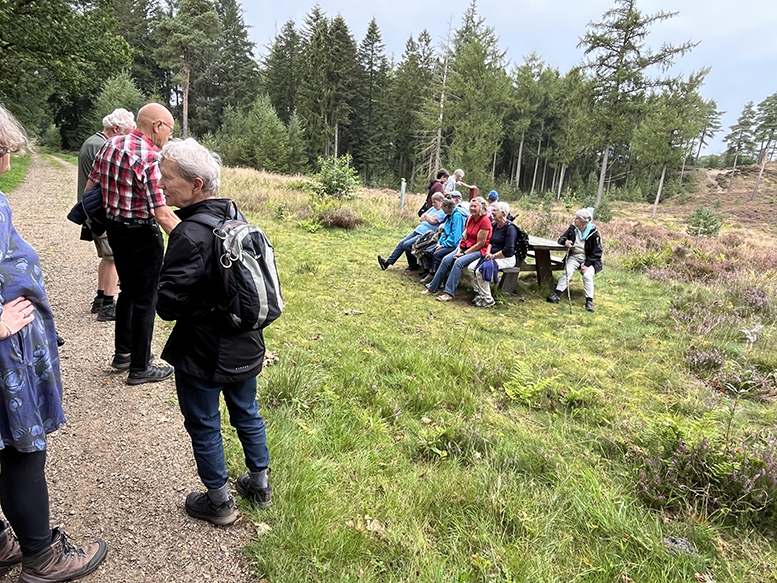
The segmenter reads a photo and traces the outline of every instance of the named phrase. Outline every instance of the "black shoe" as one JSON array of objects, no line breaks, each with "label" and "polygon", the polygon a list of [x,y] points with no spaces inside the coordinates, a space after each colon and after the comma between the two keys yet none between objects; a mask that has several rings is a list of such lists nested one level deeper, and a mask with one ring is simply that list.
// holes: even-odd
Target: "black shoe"
[{"label": "black shoe", "polygon": [[112,321],[116,321],[116,306],[115,302],[108,305],[104,305],[98,312],[97,321],[101,322]]},{"label": "black shoe", "polygon": [[101,296],[96,296],[93,301],[91,307],[91,313],[94,314],[98,313],[100,309],[103,305],[103,297]]},{"label": "black shoe", "polygon": [[[130,366],[131,360],[131,355],[122,356],[122,355],[115,354],[110,366],[119,371],[128,370]],[[149,366],[151,366],[153,362],[155,357],[152,352],[149,361]]]},{"label": "black shoe", "polygon": [[379,264],[382,270],[386,270],[389,266],[390,264],[384,259],[379,255],[377,256]]},{"label": "black shoe", "polygon": [[423,269],[418,273],[419,277],[423,278],[429,274],[429,270],[427,269]]},{"label": "black shoe", "polygon": [[250,476],[247,472],[237,477],[236,486],[238,493],[259,508],[268,508],[272,506],[272,489],[269,484],[264,488],[258,488],[252,485],[250,481]]},{"label": "black shoe", "polygon": [[146,383],[163,381],[173,376],[174,372],[174,368],[169,366],[161,366],[149,365],[144,371],[130,372],[127,380],[127,384],[132,385],[138,385]]},{"label": "black shoe", "polygon": [[417,265],[410,265],[404,269],[406,270],[404,271],[418,271],[421,269],[420,265],[416,264]]},{"label": "black shoe", "polygon": [[58,347],[60,347],[64,345],[65,343],[65,341],[59,334],[55,332],[56,336],[56,342]]},{"label": "black shoe", "polygon": [[210,522],[212,524],[220,526],[226,526],[235,522],[238,518],[235,512],[233,499],[231,498],[222,505],[215,505],[207,494],[194,492],[188,495],[186,500],[185,507],[187,514],[192,517]]},{"label": "black shoe", "polygon": [[585,307],[586,310],[590,312],[594,312],[595,310],[594,311],[593,299],[589,298],[586,298]]},{"label": "black shoe", "polygon": [[558,292],[554,292],[553,294],[546,299],[547,302],[557,304],[560,302],[560,295]]}]

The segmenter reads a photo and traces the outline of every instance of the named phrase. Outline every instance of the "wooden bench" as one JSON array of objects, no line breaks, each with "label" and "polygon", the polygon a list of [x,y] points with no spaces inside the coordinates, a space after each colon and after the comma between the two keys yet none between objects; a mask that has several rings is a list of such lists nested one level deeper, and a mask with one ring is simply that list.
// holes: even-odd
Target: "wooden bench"
[{"label": "wooden bench", "polygon": [[545,285],[551,289],[555,289],[555,280],[552,274],[553,271],[560,271],[564,269],[564,258],[550,255],[551,251],[562,251],[566,254],[566,248],[554,241],[529,235],[529,250],[526,259],[533,258],[534,263],[528,263],[524,260],[521,264],[514,267],[502,270],[502,277],[498,288],[505,293],[513,293],[517,283],[517,278],[521,271],[527,272],[531,271],[536,273],[539,287]]}]

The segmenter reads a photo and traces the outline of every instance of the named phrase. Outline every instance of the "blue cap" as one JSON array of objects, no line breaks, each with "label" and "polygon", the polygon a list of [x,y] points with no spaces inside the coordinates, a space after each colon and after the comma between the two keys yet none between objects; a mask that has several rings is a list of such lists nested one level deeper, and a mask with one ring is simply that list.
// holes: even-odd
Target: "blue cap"
[{"label": "blue cap", "polygon": [[491,201],[495,201],[498,200],[499,196],[497,191],[493,190],[491,191],[490,191],[487,198]]}]

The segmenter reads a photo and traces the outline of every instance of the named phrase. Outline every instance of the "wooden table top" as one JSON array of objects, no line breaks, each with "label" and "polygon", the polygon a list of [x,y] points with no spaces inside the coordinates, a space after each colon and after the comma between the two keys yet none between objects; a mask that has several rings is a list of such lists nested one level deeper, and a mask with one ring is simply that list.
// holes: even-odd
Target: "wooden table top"
[{"label": "wooden table top", "polygon": [[546,250],[553,251],[566,251],[566,247],[557,243],[557,241],[552,240],[529,235],[529,244],[531,248],[536,249]]}]

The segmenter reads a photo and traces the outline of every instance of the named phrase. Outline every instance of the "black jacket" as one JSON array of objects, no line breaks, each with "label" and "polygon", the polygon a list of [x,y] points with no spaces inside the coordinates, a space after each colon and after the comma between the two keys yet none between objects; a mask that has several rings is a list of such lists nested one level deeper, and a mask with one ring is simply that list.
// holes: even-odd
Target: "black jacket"
[{"label": "black jacket", "polygon": [[[601,261],[603,250],[602,251],[601,238],[595,226],[592,231],[586,239],[584,244],[585,258],[584,264],[587,266],[593,266],[596,273],[600,272],[603,266]],[[573,223],[562,236],[558,240],[559,245],[564,245],[568,239],[574,244],[576,237],[576,230]]]},{"label": "black jacket", "polygon": [[208,199],[176,211],[182,221],[170,234],[161,274],[158,296],[157,313],[164,320],[177,321],[162,353],[162,358],[181,371],[201,379],[218,383],[239,382],[255,376],[261,371],[265,348],[261,330],[235,331],[226,320],[224,313],[215,308],[223,291],[223,284],[214,251],[214,234],[209,227],[189,219],[202,212],[222,219],[231,202],[229,199]]}]

